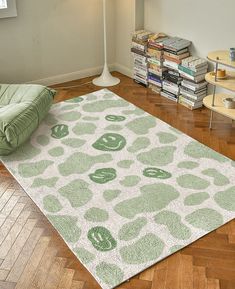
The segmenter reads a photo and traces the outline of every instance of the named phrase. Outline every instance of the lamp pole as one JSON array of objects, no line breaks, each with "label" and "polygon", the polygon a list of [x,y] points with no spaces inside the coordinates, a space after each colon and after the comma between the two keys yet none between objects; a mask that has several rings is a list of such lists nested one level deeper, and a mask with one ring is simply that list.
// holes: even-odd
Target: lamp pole
[{"label": "lamp pole", "polygon": [[104,66],[102,74],[97,79],[96,77],[93,81],[93,84],[97,86],[106,87],[117,85],[121,81],[117,78],[112,76],[110,72],[109,71],[107,60],[107,30],[106,11],[106,0],[103,0],[103,21],[104,39]]}]

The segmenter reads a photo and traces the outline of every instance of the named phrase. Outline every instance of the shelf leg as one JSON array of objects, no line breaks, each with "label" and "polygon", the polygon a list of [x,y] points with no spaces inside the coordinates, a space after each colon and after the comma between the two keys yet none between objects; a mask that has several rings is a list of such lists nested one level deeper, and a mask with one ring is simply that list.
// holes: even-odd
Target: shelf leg
[{"label": "shelf leg", "polygon": [[215,98],[216,90],[216,86],[214,86],[213,91],[212,105],[213,107],[215,104]]},{"label": "shelf leg", "polygon": [[213,115],[213,111],[211,109],[210,120],[209,128],[212,129]]},{"label": "shelf leg", "polygon": [[[216,85],[214,85],[213,94],[212,102],[212,106],[214,106],[215,97],[216,91]],[[216,62],[215,75],[215,82],[217,82],[217,78],[218,68],[218,62]],[[217,59],[218,60],[219,60],[218,56]]]}]

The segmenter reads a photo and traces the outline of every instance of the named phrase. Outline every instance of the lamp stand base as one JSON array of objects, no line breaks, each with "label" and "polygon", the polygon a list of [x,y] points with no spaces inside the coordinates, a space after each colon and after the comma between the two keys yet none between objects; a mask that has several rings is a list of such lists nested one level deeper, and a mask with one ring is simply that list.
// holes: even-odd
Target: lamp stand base
[{"label": "lamp stand base", "polygon": [[107,65],[105,65],[103,71],[103,72],[100,77],[93,79],[92,83],[97,86],[103,87],[107,87],[114,86],[120,83],[120,79],[117,78],[112,76],[108,69]]}]

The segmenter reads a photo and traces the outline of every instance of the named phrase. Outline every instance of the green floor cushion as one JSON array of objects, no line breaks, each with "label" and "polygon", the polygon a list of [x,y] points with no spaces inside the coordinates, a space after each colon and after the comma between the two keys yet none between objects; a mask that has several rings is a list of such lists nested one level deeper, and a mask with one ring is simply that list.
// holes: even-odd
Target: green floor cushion
[{"label": "green floor cushion", "polygon": [[2,84],[0,87],[0,155],[8,155],[28,139],[33,132],[38,126],[49,110],[53,101],[55,91],[40,85],[12,85]]}]

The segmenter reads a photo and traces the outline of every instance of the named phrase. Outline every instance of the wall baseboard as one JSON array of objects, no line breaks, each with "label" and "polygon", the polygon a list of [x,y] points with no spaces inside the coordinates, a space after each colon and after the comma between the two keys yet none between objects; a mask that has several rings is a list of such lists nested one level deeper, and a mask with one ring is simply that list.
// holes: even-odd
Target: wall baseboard
[{"label": "wall baseboard", "polygon": [[119,72],[131,78],[133,78],[133,70],[132,70],[129,68],[118,63],[114,63],[114,70]]},{"label": "wall baseboard", "polygon": [[[103,67],[101,65],[100,67],[96,67],[78,71],[73,72],[65,74],[58,75],[42,79],[40,79],[28,82],[28,84],[38,84],[48,86],[62,83],[80,79],[87,77],[98,75],[102,72]],[[117,71],[127,76],[132,77],[132,71],[128,68],[117,63],[116,63],[109,65],[110,72],[111,71]]]}]

